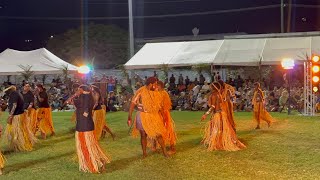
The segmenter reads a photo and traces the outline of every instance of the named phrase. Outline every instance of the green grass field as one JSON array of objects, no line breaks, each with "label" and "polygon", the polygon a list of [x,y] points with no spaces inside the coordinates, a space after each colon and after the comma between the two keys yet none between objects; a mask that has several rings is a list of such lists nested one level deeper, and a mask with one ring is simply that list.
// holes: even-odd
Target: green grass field
[{"label": "green grass field", "polygon": [[[202,129],[205,123],[199,121],[203,112],[175,112],[171,113],[175,121],[178,135],[177,152],[172,158],[166,159],[159,153],[150,153],[146,159],[141,160],[141,151],[139,139],[134,139],[128,136],[128,128],[126,124],[127,113],[121,112],[107,114],[108,123],[117,136],[114,142],[109,136],[99,142],[113,160],[107,167],[107,172],[102,174],[91,174],[79,172],[75,148],[74,134],[71,129],[75,126],[70,122],[71,112],[57,112],[53,114],[57,136],[40,141],[32,152],[7,152],[5,144],[1,143],[1,148],[4,152],[7,162],[4,170],[4,174],[0,179],[96,179],[100,178],[111,179],[319,179],[320,175],[320,129],[319,117],[304,117],[296,115],[287,116],[286,114],[272,114],[277,120],[270,129],[264,123],[261,130],[254,130],[254,125],[251,113],[236,113],[237,132],[239,139],[247,145],[247,149],[235,152],[216,151],[208,152],[200,143],[202,136]],[[6,115],[2,115],[2,124],[4,125]]]}]

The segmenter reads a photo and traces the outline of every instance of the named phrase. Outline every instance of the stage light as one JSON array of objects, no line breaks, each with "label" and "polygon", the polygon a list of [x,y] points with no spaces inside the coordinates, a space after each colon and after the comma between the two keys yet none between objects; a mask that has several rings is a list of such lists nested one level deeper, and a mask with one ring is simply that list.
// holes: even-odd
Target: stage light
[{"label": "stage light", "polygon": [[319,61],[319,56],[315,55],[312,57],[312,61],[316,63]]},{"label": "stage light", "polygon": [[312,67],[313,74],[314,73],[318,73],[320,69],[318,65],[316,65]]},{"label": "stage light", "polygon": [[313,92],[318,92],[318,87],[313,87]]},{"label": "stage light", "polygon": [[320,82],[319,81],[319,77],[317,76],[313,76],[313,78],[312,79],[314,83]]},{"label": "stage light", "polygon": [[281,62],[281,64],[284,70],[285,69],[293,69],[295,65],[294,60],[289,58],[284,58]]},{"label": "stage light", "polygon": [[91,70],[88,66],[84,65],[85,66],[80,66],[78,69],[78,73],[83,74],[88,74]]}]

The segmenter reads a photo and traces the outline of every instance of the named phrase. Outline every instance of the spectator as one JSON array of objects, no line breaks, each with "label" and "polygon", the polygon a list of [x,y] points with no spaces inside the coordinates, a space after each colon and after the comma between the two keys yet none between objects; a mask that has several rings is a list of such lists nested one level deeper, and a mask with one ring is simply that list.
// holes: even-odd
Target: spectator
[{"label": "spectator", "polygon": [[169,80],[170,84],[175,84],[175,78],[173,74],[172,75]]},{"label": "spectator", "polygon": [[180,74],[178,80],[178,84],[183,84],[184,79],[183,78],[182,74]]},{"label": "spectator", "polygon": [[204,85],[205,78],[204,77],[201,73],[199,79],[199,84],[202,85]]},{"label": "spectator", "polygon": [[117,108],[115,107],[116,103],[116,99],[115,95],[113,91],[110,91],[109,95],[108,106],[107,106],[110,112],[111,111],[117,111]]},{"label": "spectator", "polygon": [[188,76],[186,76],[185,83],[185,84],[187,88],[190,83],[190,80]]}]

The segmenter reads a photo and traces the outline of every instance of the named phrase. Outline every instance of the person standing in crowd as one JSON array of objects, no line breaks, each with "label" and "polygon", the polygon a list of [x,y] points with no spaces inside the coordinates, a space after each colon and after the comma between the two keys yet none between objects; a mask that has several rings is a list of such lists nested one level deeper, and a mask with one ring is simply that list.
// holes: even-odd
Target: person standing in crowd
[{"label": "person standing in crowd", "polygon": [[227,106],[221,94],[220,83],[216,82],[212,84],[212,92],[209,99],[209,103],[210,109],[202,116],[201,121],[205,120],[208,115],[212,113],[210,121],[206,124],[204,137],[203,138],[202,143],[206,146],[208,151],[219,150],[233,151],[237,151],[246,148],[246,147],[243,143],[239,141],[233,128],[228,119],[227,110]]},{"label": "person standing in crowd", "polygon": [[28,119],[28,126],[33,134],[34,133],[36,132],[37,119],[37,115],[36,110],[34,104],[35,102],[34,95],[31,91],[31,87],[29,83],[25,83],[22,93],[21,93],[23,97],[24,103],[24,110],[26,111]]},{"label": "person standing in crowd", "polygon": [[77,120],[76,127],[75,137],[76,145],[76,149],[79,162],[79,170],[81,171],[93,173],[100,173],[105,171],[105,165],[110,162],[109,158],[105,154],[99,144],[97,139],[94,134],[94,124],[92,116],[93,108],[95,103],[94,102],[93,96],[89,87],[85,85],[81,85],[76,93],[76,95],[73,101],[76,108],[76,122]]},{"label": "person standing in crowd", "polygon": [[92,93],[94,102],[93,111],[94,130],[95,137],[96,137],[98,141],[101,138],[102,134],[106,134],[103,131],[109,132],[113,139],[114,139],[115,136],[107,125],[106,122],[106,112],[102,107],[102,101],[99,88],[93,85],[92,84],[91,89]]},{"label": "person standing in crowd", "polygon": [[204,74],[200,74],[199,81],[199,85],[202,85],[200,86],[204,85],[205,79],[203,75]]},{"label": "person standing in crowd", "polygon": [[5,135],[10,148],[11,149],[15,151],[29,151],[33,150],[33,146],[37,141],[37,140],[34,135],[30,130],[27,125],[27,117],[25,112],[24,114],[24,101],[22,95],[17,91],[15,86],[10,86],[10,87],[4,90],[9,96],[8,109],[9,107],[9,116],[7,120],[7,125],[5,133]]},{"label": "person standing in crowd", "polygon": [[164,85],[164,84],[161,80],[157,82],[158,90],[160,92],[161,98],[161,110],[160,110],[167,133],[165,141],[166,144],[170,146],[170,153],[174,154],[176,151],[175,144],[176,146],[177,136],[175,130],[174,122],[171,116],[170,111],[172,108],[171,100],[169,95],[166,90],[165,92]]},{"label": "person standing in crowd", "polygon": [[188,87],[190,83],[190,80],[188,76],[186,76],[185,81],[185,86]]},{"label": "person standing in crowd", "polygon": [[108,80],[105,74],[103,74],[102,78],[100,80],[100,87],[101,97],[104,105],[104,100],[107,96],[107,86]]},{"label": "person standing in crowd", "polygon": [[268,125],[269,128],[272,122],[273,122],[273,118],[271,116],[266,110],[264,105],[264,101],[265,101],[263,93],[260,87],[260,84],[256,82],[254,85],[255,85],[254,95],[253,96],[252,103],[254,107],[253,111],[254,119],[256,120],[257,124],[256,129],[260,129],[261,128],[260,126],[261,120],[266,121]]},{"label": "person standing in crowd", "polygon": [[141,143],[144,159],[147,155],[146,149],[147,145],[147,138],[152,140],[156,140],[161,146],[162,152],[165,157],[169,157],[169,156],[166,150],[165,141],[167,132],[162,119],[159,113],[161,106],[161,98],[159,93],[155,91],[157,84],[157,79],[154,77],[149,77],[146,82],[146,85],[142,87],[137,91],[132,99],[129,111],[128,118],[128,126],[131,126],[132,122],[132,114],[135,107],[139,110],[136,114],[135,122],[133,122],[134,127],[132,133],[133,136],[136,137],[140,131]]},{"label": "person standing in crowd", "polygon": [[38,123],[37,127],[38,127],[41,133],[42,138],[45,139],[46,139],[47,134],[51,133],[51,137],[55,135],[55,132],[52,119],[52,114],[50,106],[48,100],[48,95],[45,88],[44,88],[42,84],[37,84],[36,87],[35,92],[36,100],[38,104],[37,117]]},{"label": "person standing in crowd", "polygon": [[178,84],[185,84],[183,82],[184,80],[182,74],[180,74],[178,78]]}]

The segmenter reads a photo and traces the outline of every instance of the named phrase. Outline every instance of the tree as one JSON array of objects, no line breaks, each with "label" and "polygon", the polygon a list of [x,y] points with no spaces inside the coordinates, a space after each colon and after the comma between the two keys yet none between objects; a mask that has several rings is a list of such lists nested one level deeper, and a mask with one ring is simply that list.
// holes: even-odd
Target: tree
[{"label": "tree", "polygon": [[31,70],[32,66],[28,65],[24,66],[22,65],[18,65],[23,71],[24,72],[20,72],[21,76],[23,76],[23,77],[25,81],[29,81],[30,77],[34,74],[34,71]]},{"label": "tree", "polygon": [[163,74],[160,78],[163,82],[167,83],[168,82],[168,78],[170,69],[168,65],[169,64],[162,64],[160,69],[162,69],[160,70],[164,73]]},{"label": "tree", "polygon": [[115,26],[98,24],[92,24],[94,23],[88,25],[86,32],[83,32],[83,28],[73,29],[69,30],[63,34],[57,35],[53,38],[48,41],[47,48],[49,50],[55,54],[59,57],[73,64],[77,65],[81,65],[87,63],[93,63],[94,59],[95,68],[112,68],[120,64],[124,64],[128,58],[128,37],[127,32]]}]

